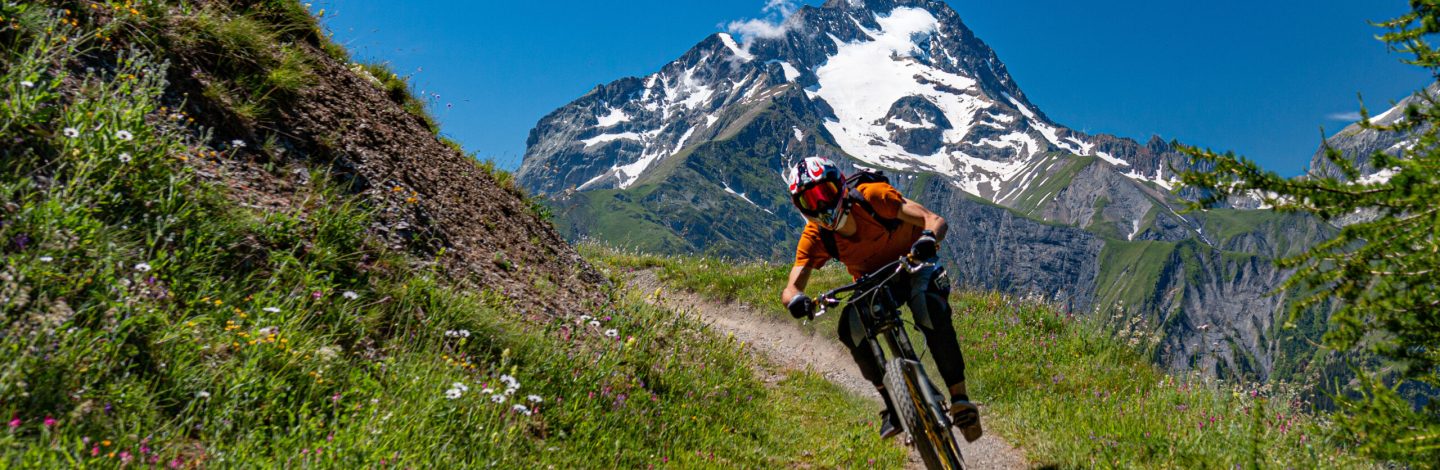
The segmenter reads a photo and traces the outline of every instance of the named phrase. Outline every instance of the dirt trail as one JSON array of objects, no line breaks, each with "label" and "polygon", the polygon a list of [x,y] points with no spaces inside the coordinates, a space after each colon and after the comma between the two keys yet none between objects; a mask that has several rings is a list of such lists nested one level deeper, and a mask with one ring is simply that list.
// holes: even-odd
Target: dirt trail
[{"label": "dirt trail", "polygon": [[[745,304],[716,302],[690,292],[668,286],[659,281],[654,270],[636,272],[627,283],[635,290],[646,293],[661,292],[660,296],[647,296],[647,302],[677,311],[693,313],[706,323],[720,330],[731,333],[773,363],[787,369],[800,370],[808,368],[857,395],[879,403],[880,398],[873,387],[860,374],[845,348],[831,335],[806,333],[797,322],[776,318]],[[975,469],[1024,469],[1030,467],[1023,453],[992,433],[971,444],[960,440],[967,467]],[[912,449],[907,468],[924,468],[922,463]]]}]

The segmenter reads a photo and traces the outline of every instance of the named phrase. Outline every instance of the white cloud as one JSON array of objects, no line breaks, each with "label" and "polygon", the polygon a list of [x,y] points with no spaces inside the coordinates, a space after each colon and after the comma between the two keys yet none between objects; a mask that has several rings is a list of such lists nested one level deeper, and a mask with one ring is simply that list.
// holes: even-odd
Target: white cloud
[{"label": "white cloud", "polygon": [[749,45],[754,39],[761,38],[771,39],[785,36],[793,26],[788,20],[791,15],[798,10],[797,2],[793,0],[767,0],[762,12],[763,17],[732,21],[725,25],[726,31],[741,37],[747,49]]},{"label": "white cloud", "polygon": [[1341,113],[1332,113],[1326,115],[1326,119],[1335,121],[1356,122],[1360,120],[1361,116],[1359,112],[1343,112]]}]

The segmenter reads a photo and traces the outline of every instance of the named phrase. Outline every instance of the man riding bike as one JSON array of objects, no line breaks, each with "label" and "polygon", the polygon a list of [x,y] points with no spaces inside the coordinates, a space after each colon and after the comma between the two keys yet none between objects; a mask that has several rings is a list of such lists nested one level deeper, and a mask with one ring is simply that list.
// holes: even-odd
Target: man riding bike
[{"label": "man riding bike", "polygon": [[[880,174],[863,170],[848,180],[830,160],[812,156],[799,162],[787,177],[792,201],[808,221],[797,247],[794,265],[781,298],[794,318],[804,318],[813,314],[817,304],[803,292],[813,271],[835,258],[843,263],[852,277],[857,279],[908,253],[912,258],[929,262],[938,261],[936,249],[948,230],[945,220],[917,203],[904,197]],[[977,407],[970,402],[965,385],[964,364],[951,319],[948,278],[939,266],[932,270],[923,271],[906,280],[909,285],[900,287],[898,292],[908,292],[906,301],[933,354],[951,396],[949,413],[968,442],[972,442],[982,435]],[[867,339],[856,340],[852,335],[852,322],[858,322],[856,311],[847,305],[839,320],[838,335],[849,350],[864,378],[874,385],[885,403],[881,416],[880,436],[888,438],[900,433],[901,427],[894,406],[883,385],[884,372],[872,354]]]}]

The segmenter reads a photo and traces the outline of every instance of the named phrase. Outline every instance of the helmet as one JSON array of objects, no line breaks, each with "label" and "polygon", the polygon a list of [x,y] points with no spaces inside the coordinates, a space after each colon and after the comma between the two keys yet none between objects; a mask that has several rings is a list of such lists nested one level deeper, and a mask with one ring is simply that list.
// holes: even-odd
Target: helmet
[{"label": "helmet", "polygon": [[805,217],[828,229],[835,229],[843,225],[848,214],[849,204],[844,201],[847,189],[844,176],[830,160],[822,157],[809,157],[797,163],[788,176],[789,192],[793,203]]}]

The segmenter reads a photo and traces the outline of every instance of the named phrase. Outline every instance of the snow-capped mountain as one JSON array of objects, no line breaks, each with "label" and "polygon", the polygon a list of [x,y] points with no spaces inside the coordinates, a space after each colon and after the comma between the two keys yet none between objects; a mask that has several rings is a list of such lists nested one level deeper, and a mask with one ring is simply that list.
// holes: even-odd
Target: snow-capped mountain
[{"label": "snow-capped mountain", "polygon": [[[1001,204],[1018,196],[1041,177],[1046,155],[1055,152],[1097,157],[1131,178],[1168,188],[1174,177],[1160,158],[1138,158],[1134,142],[1088,136],[1052,122],[1029,101],[991,49],[978,39],[948,6],[933,0],[871,0],[863,2],[832,1],[820,8],[804,7],[789,18],[782,37],[754,38],[742,44],[728,33],[716,33],[648,77],[623,79],[602,87],[544,118],[532,133],[519,177],[533,190],[543,192],[631,187],[647,171],[691,145],[714,139],[739,115],[725,120],[728,110],[768,102],[790,91],[823,119],[824,138],[862,166],[939,174],[966,192]],[[796,145],[804,142],[808,132],[797,127],[792,133]]]},{"label": "snow-capped mountain", "polygon": [[950,220],[950,234],[941,247],[956,282],[967,287],[1043,295],[1076,311],[1134,316],[1163,338],[1157,358],[1170,366],[1264,379],[1277,370],[1294,373],[1299,369],[1274,353],[1282,346],[1273,330],[1288,301],[1272,295],[1289,275],[1270,262],[1328,237],[1333,228],[1302,216],[1227,209],[1187,214],[1172,190],[1173,171],[1189,161],[1171,143],[1155,137],[1143,144],[1127,138],[1080,133],[1050,119],[1030,101],[995,53],[940,0],[832,0],[820,7],[802,7],[766,35],[738,39],[716,32],[655,73],[605,84],[542,118],[530,134],[518,181],[554,206],[557,225],[573,239],[592,239],[659,252],[702,253],[721,257],[781,260],[791,258],[803,220],[790,204],[781,175],[797,159],[817,155],[830,157],[846,167],[883,168],[900,191]]}]

